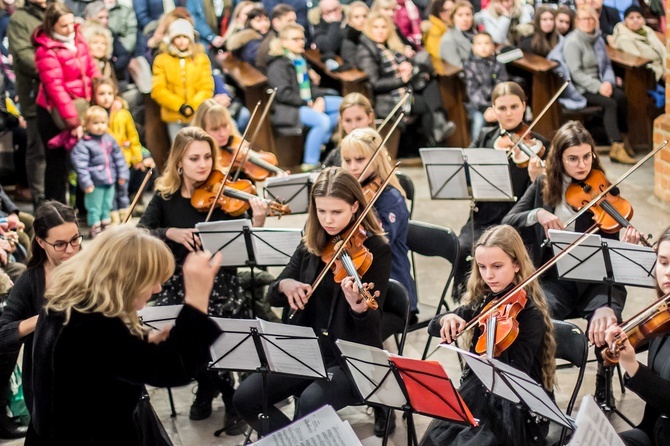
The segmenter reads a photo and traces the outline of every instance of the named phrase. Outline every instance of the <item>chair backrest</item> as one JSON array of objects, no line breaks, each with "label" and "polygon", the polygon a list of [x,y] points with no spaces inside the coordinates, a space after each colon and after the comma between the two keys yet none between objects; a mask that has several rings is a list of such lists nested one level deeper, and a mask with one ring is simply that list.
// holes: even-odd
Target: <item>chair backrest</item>
[{"label": "chair backrest", "polygon": [[410,303],[408,293],[404,286],[399,282],[390,278],[383,307],[382,326],[382,332],[388,334],[401,335],[400,339],[396,338],[398,345],[398,354],[402,354],[404,347],[410,311]]},{"label": "chair backrest", "polygon": [[572,323],[564,321],[553,320],[554,328],[553,332],[557,347],[555,357],[567,361],[572,365],[579,368],[578,378],[566,410],[567,415],[571,414],[578,393],[583,379],[588,352],[588,342],[585,334],[579,327]]},{"label": "chair backrest", "polygon": [[410,218],[412,218],[414,207],[414,200],[415,190],[414,183],[408,175],[398,172],[396,175],[405,193],[406,199],[410,201]]}]

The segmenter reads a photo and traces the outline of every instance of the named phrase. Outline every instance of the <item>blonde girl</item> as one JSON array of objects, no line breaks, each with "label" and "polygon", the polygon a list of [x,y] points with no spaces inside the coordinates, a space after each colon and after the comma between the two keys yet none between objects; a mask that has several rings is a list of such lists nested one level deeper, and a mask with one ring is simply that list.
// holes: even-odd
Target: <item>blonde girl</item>
[{"label": "blonde girl", "polygon": [[[439,337],[445,342],[452,342],[463,330],[466,324],[481,313],[483,307],[494,299],[503,297],[513,287],[536,271],[520,236],[513,227],[506,225],[492,227],[484,232],[473,248],[474,258],[473,266],[462,305],[451,312],[436,316],[430,323],[428,330],[432,336]],[[444,444],[455,445],[485,445],[512,444],[537,445],[543,444],[549,428],[548,421],[539,419],[512,403],[487,392],[478,377],[466,368],[459,392],[475,417],[481,421],[479,427],[465,427],[442,421],[432,422],[425,437],[430,440],[421,444],[432,445]],[[520,332],[513,344],[496,358],[526,373],[543,387],[546,393],[553,392],[555,381],[555,362],[554,355],[556,347],[552,334],[553,328],[544,294],[537,280],[525,286],[528,302],[517,317]],[[473,352],[477,340],[482,333],[478,325],[465,342],[465,348]]]}]

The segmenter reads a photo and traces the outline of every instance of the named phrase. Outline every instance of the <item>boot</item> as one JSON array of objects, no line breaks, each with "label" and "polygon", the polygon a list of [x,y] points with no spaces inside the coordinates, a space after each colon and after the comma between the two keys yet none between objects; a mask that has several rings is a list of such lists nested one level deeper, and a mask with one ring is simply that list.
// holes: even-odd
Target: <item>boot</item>
[{"label": "boot", "polygon": [[99,224],[94,224],[90,229],[89,234],[89,238],[92,239],[93,239],[102,232],[102,228],[101,223],[97,223]]},{"label": "boot", "polygon": [[[616,406],[616,401],[614,400],[613,393],[611,388],[612,384],[613,367],[605,367],[599,363],[598,366],[596,378],[596,386],[594,398],[596,402],[601,408],[605,408],[612,411]],[[607,374],[609,374],[610,382],[610,389],[607,388]]]},{"label": "boot", "polygon": [[8,416],[4,407],[0,412],[0,439],[15,439],[24,438],[27,433],[27,427],[22,425],[18,422],[12,419]]},{"label": "boot", "polygon": [[247,425],[245,421],[233,410],[228,410],[226,405],[226,410],[224,415],[223,424],[223,428],[226,435],[231,436],[236,436],[245,434],[247,429]]},{"label": "boot", "polygon": [[120,224],[121,220],[122,220],[120,216],[120,211],[110,211],[111,226],[112,225],[116,225]]},{"label": "boot", "polygon": [[635,164],[635,159],[630,156],[626,151],[625,146],[622,142],[616,142],[612,144],[609,154],[610,158],[613,162],[618,162],[624,164]]},{"label": "boot", "polygon": [[389,421],[389,435],[393,433],[395,429],[396,420],[395,411],[391,409],[387,408],[374,407],[374,414],[375,418],[374,429],[374,435],[379,438],[383,438],[386,431],[386,423],[387,415],[389,410],[391,411],[391,415]]},{"label": "boot", "polygon": [[218,395],[217,382],[210,376],[206,376],[212,372],[207,371],[202,373],[197,378],[198,384],[194,401],[190,409],[189,418],[192,420],[202,420],[208,418],[212,412],[212,400]]},{"label": "boot", "polygon": [[628,135],[625,135],[623,144],[626,152],[631,158],[635,158],[635,152],[631,145],[629,141]]}]

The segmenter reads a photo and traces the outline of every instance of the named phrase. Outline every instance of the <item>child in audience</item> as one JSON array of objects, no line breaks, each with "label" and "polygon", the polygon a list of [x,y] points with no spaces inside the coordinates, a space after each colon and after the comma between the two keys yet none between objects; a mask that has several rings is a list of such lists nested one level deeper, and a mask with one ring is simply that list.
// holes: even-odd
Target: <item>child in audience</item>
[{"label": "child in audience", "polygon": [[71,154],[72,165],[77,174],[79,186],[86,193],[84,202],[87,213],[87,222],[91,229],[90,234],[92,238],[98,235],[111,221],[110,213],[113,205],[115,191],[114,184],[124,185],[129,179],[129,171],[124,157],[118,144],[108,132],[109,117],[105,109],[99,106],[91,106],[86,112],[84,122],[85,135],[74,147]]},{"label": "child in audience", "polygon": [[491,106],[491,94],[497,84],[507,81],[508,77],[505,65],[496,60],[495,51],[495,45],[491,36],[485,32],[474,35],[471,58],[464,64],[467,92],[469,100],[466,105],[471,119],[471,134],[474,138],[479,134],[485,123],[484,116],[484,111]]},{"label": "child in audience", "polygon": [[162,52],[155,58],[153,66],[153,84],[151,96],[161,107],[161,119],[167,124],[168,132],[172,142],[180,129],[188,125],[194,113],[203,101],[213,96],[214,84],[210,62],[202,45],[195,43],[194,29],[192,24],[186,19],[177,19],[168,28],[168,43],[161,44]]},{"label": "child in audience", "polygon": [[258,50],[262,41],[269,31],[271,25],[267,13],[262,5],[255,7],[248,13],[245,28],[230,36],[226,42],[226,48],[241,60],[255,66]]},{"label": "child in audience", "polygon": [[566,5],[561,5],[556,9],[556,13],[555,22],[556,30],[564,37],[574,29],[574,25],[575,13],[571,8]]}]

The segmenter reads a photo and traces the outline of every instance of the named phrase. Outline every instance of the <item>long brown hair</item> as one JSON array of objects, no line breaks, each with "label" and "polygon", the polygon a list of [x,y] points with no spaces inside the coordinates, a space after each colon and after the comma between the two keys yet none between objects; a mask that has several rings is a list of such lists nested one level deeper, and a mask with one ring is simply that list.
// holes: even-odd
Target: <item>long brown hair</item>
[{"label": "long brown hair", "polygon": [[559,34],[555,26],[551,32],[547,34],[542,31],[541,26],[542,15],[546,13],[550,13],[555,21],[556,11],[551,7],[543,5],[537,8],[533,22],[534,34],[531,40],[531,48],[534,53],[546,58],[549,53],[559,42]]},{"label": "long brown hair", "polygon": [[[358,219],[366,205],[366,199],[358,180],[352,175],[340,167],[331,167],[323,170],[312,187],[308,218],[305,228],[304,243],[310,253],[319,256],[331,238],[321,226],[317,215],[315,199],[321,197],[331,197],[343,200],[350,205],[358,204],[358,208],[352,219]],[[369,235],[383,235],[383,230],[372,212],[368,212],[362,223]]]},{"label": "long brown hair", "polygon": [[[516,229],[508,225],[499,225],[486,230],[473,247],[472,252],[476,254],[477,247],[498,247],[520,267],[512,283],[517,284],[534,273],[535,269],[522,240]],[[547,391],[552,391],[555,384],[555,356],[556,345],[553,336],[553,325],[544,293],[539,283],[536,279],[524,287],[528,296],[534,303],[537,309],[541,312],[546,329],[544,334],[541,355],[543,385]],[[463,298],[463,304],[475,307],[481,302],[490,290],[482,277],[475,259],[472,264],[471,273],[467,283],[467,290]]]},{"label": "long brown hair", "polygon": [[53,29],[56,23],[64,16],[70,14],[74,15],[70,8],[64,4],[59,2],[53,2],[46,9],[42,25],[42,28],[44,32],[48,37],[53,38]]},{"label": "long brown hair", "polygon": [[497,99],[502,96],[512,95],[517,96],[525,105],[526,101],[526,96],[523,88],[514,82],[508,81],[506,82],[501,82],[495,86],[492,92],[491,99],[491,103],[494,104]]},{"label": "long brown hair", "polygon": [[563,165],[563,152],[569,148],[584,144],[588,144],[591,148],[594,158],[590,168],[604,171],[595,150],[595,144],[591,135],[585,128],[581,122],[575,121],[569,121],[559,129],[553,139],[546,161],[546,182],[543,191],[543,199],[546,204],[553,207],[559,206],[563,199],[563,177],[567,174]]}]

